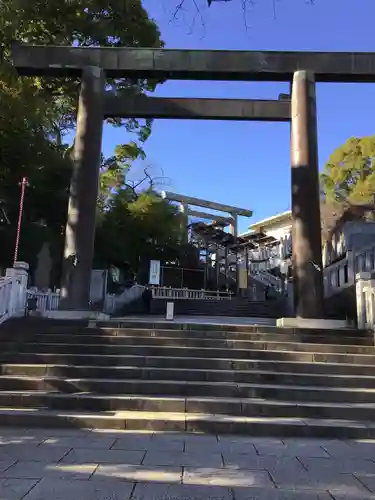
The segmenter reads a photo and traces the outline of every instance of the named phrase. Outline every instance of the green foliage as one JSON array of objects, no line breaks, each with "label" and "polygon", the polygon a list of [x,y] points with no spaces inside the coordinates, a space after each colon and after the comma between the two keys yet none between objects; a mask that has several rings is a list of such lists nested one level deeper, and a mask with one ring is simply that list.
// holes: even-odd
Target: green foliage
[{"label": "green foliage", "polygon": [[[19,258],[32,262],[43,242],[48,239],[56,250],[56,261],[60,261],[66,215],[70,176],[72,167],[69,148],[64,144],[63,137],[68,130],[74,129],[79,80],[58,78],[18,78],[9,58],[11,44],[15,41],[38,44],[121,47],[162,46],[159,30],[142,6],[141,0],[5,0],[0,0],[0,43],[5,52],[5,62],[0,67],[0,199],[4,200],[11,225],[0,227],[0,265],[10,265],[12,259],[20,193],[19,182],[23,176],[27,176],[30,185],[27,189]],[[117,148],[113,158],[104,159],[101,175],[101,192],[98,205],[98,212],[103,215],[109,198],[124,185],[127,170],[135,159],[144,157],[143,144],[151,133],[151,121],[124,120],[110,120],[113,125],[125,125],[127,130],[136,134],[137,141]],[[141,92],[154,89],[158,82],[149,80],[112,79],[107,81],[107,88],[117,93],[133,91]]]},{"label": "green foliage", "polygon": [[[163,46],[158,28],[154,21],[150,19],[140,0],[34,0],[0,0],[0,44],[5,47],[8,55],[10,45],[16,41],[45,45],[64,45],[122,47],[158,47]],[[61,132],[74,126],[75,120],[75,110],[79,81],[72,79],[38,78],[30,79],[37,89],[39,94],[50,103],[58,114],[55,124],[55,129]],[[119,94],[131,90],[139,92],[154,90],[158,82],[154,80],[121,78],[123,79],[107,79],[107,89]],[[117,125],[126,124],[127,129],[138,133],[142,143],[150,134],[150,120],[142,125],[135,119],[125,121],[120,118],[107,121]]]},{"label": "green foliage", "polygon": [[351,138],[343,145],[336,149],[329,159],[321,176],[322,191],[327,201],[333,201],[355,203],[365,203],[372,202],[374,198],[375,188],[375,136],[358,138]]},{"label": "green foliage", "polygon": [[106,210],[102,215],[97,231],[95,248],[97,265],[106,267],[110,264],[114,264],[120,267],[128,266],[136,272],[141,268],[143,264],[151,259],[157,259],[165,262],[176,258],[179,251],[179,243],[181,236],[181,218],[175,207],[155,194],[150,188],[139,193],[135,192],[133,187],[126,187],[121,189],[108,201]]},{"label": "green foliage", "polygon": [[64,148],[49,139],[51,124],[48,106],[38,95],[37,89],[29,82],[24,82],[16,78],[11,68],[2,66],[0,72],[0,199],[5,201],[7,215],[12,225],[1,228],[0,262],[1,266],[9,266],[12,261],[16,227],[19,207],[20,191],[19,182],[25,175],[29,181],[25,203],[23,231],[23,242],[27,241],[26,245],[22,243],[20,257],[30,262],[31,249],[42,245],[47,231],[40,231],[39,227],[48,226],[49,239],[59,238],[65,222],[67,205],[67,191],[71,170],[70,160],[64,156]]}]

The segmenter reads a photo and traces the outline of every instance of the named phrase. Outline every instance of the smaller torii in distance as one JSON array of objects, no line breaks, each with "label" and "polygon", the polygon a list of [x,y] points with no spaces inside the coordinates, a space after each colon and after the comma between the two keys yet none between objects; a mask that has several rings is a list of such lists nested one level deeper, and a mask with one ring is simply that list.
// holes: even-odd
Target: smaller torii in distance
[{"label": "smaller torii in distance", "polygon": [[[253,213],[251,210],[246,209],[211,201],[207,200],[165,191],[161,192],[162,197],[168,200],[180,203],[186,216],[190,215],[214,221],[218,221],[227,223],[231,226],[230,229],[231,234],[236,237],[238,236],[238,216],[252,217]],[[230,217],[217,216],[214,214],[209,214],[191,209],[190,205],[197,207],[207,208],[213,210],[230,214]]]}]

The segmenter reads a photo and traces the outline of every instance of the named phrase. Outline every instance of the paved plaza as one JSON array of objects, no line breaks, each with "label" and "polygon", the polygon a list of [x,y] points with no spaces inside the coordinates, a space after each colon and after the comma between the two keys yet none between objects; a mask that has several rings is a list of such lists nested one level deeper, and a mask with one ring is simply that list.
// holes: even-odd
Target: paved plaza
[{"label": "paved plaza", "polygon": [[70,430],[8,429],[0,429],[0,500],[199,500],[203,499],[218,500],[318,500],[375,499],[375,441],[303,440],[181,434]]}]

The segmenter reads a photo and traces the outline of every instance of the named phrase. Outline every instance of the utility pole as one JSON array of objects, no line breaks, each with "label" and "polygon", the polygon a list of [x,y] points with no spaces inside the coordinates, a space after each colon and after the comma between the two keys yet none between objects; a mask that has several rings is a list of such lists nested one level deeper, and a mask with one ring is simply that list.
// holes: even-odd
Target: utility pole
[{"label": "utility pole", "polygon": [[19,245],[21,229],[23,212],[24,200],[26,187],[29,185],[26,177],[23,177],[21,183],[20,182],[21,187],[20,202],[19,208],[19,212],[17,228],[16,239],[15,243],[14,258],[13,265],[17,262],[18,258]]}]

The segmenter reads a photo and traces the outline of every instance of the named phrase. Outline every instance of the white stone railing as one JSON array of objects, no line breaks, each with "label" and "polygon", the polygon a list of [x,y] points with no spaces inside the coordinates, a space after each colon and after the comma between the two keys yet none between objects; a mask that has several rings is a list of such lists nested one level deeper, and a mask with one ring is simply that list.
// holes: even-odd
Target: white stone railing
[{"label": "white stone railing", "polygon": [[358,273],[375,272],[375,244],[372,243],[355,252],[351,251],[347,251],[347,257],[339,261],[324,268],[324,275],[325,295],[328,296],[341,291],[349,286],[356,284],[356,276]]},{"label": "white stone railing", "polygon": [[126,289],[120,294],[106,294],[104,302],[103,312],[111,314],[121,307],[134,301],[141,297],[145,287],[137,284]]},{"label": "white stone railing", "polygon": [[349,264],[348,259],[345,258],[327,267],[323,270],[324,286],[324,293],[326,297],[328,297],[354,284],[354,272],[352,276],[349,271]]},{"label": "white stone railing", "polygon": [[10,304],[10,298],[12,290],[13,282],[13,278],[0,278],[0,323],[4,322],[4,321],[10,317],[10,313],[11,309]]},{"label": "white stone railing", "polygon": [[183,288],[159,287],[152,287],[153,298],[156,299],[183,300],[231,300],[232,296],[231,292],[214,291],[204,290],[198,290]]},{"label": "white stone railing", "polygon": [[46,293],[36,290],[28,289],[27,292],[27,300],[32,298],[36,298],[37,302],[36,303],[36,311],[42,313],[46,311],[54,311],[59,309],[60,299],[60,293],[52,292],[46,292]]},{"label": "white stone railing", "polygon": [[374,273],[366,272],[357,273],[356,280],[356,290],[357,312],[357,324],[359,329],[375,329],[375,277]]},{"label": "white stone railing", "polygon": [[273,287],[280,292],[283,288],[283,284],[281,279],[277,277],[266,271],[258,271],[250,276],[259,281],[264,285]]},{"label": "white stone railing", "polygon": [[17,262],[14,268],[7,269],[5,277],[0,278],[0,324],[13,317],[20,317],[24,315],[25,311],[27,288],[28,264],[21,262]]}]

